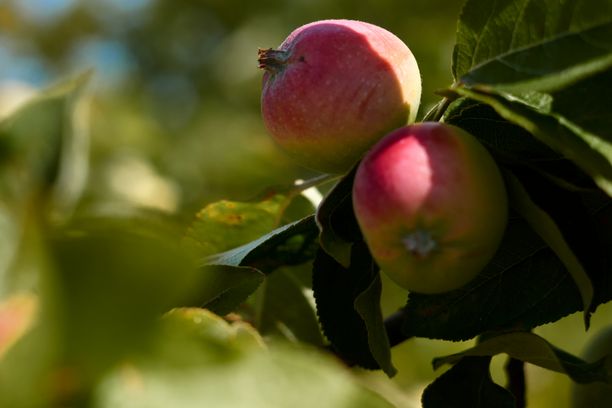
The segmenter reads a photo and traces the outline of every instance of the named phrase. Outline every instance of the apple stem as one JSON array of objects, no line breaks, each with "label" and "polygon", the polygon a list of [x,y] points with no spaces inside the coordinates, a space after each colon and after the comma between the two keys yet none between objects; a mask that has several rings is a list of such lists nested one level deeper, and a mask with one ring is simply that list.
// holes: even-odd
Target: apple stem
[{"label": "apple stem", "polygon": [[272,73],[277,73],[282,70],[283,66],[287,63],[289,56],[289,52],[282,50],[276,50],[271,48],[265,49],[258,49],[258,56],[259,68],[263,69]]},{"label": "apple stem", "polygon": [[407,250],[411,253],[417,256],[421,257],[425,257],[433,251],[437,246],[436,242],[428,231],[418,230],[405,236],[402,240]]}]

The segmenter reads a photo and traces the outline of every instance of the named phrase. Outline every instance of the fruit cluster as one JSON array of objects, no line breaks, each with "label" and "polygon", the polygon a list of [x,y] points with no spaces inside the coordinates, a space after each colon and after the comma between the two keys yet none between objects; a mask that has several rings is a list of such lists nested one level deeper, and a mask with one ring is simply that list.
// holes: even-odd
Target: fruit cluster
[{"label": "fruit cluster", "polygon": [[382,28],[365,22],[346,20],[325,20],[304,25],[293,31],[277,49],[259,50],[259,65],[264,69],[262,97],[262,114],[265,125],[278,145],[302,165],[322,172],[345,173],[359,162],[353,186],[353,208],[365,240],[375,260],[390,278],[407,290],[423,293],[439,293],[459,288],[474,278],[491,259],[499,246],[507,221],[507,198],[502,175],[486,149],[471,135],[459,128],[439,122],[414,123],[421,97],[421,77],[415,58],[409,49],[397,36]]}]

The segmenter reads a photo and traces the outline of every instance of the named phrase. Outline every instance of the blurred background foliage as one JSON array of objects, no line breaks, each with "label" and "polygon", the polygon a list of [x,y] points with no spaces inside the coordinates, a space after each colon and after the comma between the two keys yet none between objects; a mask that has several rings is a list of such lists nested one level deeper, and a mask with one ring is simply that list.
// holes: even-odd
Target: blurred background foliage
[{"label": "blurred background foliage", "polygon": [[[439,99],[433,91],[451,84],[450,65],[456,22],[463,0],[263,0],[256,2],[229,0],[0,0],[0,119],[39,89],[65,78],[92,69],[94,73],[77,108],[77,126],[90,137],[89,165],[81,208],[112,207],[153,209],[167,213],[186,226],[204,205],[221,199],[248,200],[275,186],[288,186],[296,179],[310,178],[317,174],[293,164],[271,143],[259,115],[261,76],[256,60],[258,47],[276,47],[294,28],[311,21],[329,18],[361,19],[387,28],[406,42],[417,58],[423,80],[423,95],[419,118]],[[391,386],[382,373],[362,373],[369,385],[387,394],[400,406],[415,406],[424,386],[440,373],[431,372],[431,358],[461,350],[466,345],[415,339],[394,349],[394,361],[399,371],[394,383],[401,385],[401,392]],[[550,392],[570,385],[565,377],[529,367],[528,374],[531,407],[567,406],[567,392]],[[537,331],[569,352],[578,353],[586,338],[581,329],[580,316],[572,316],[556,324],[542,327]],[[405,301],[405,293],[385,281],[384,312],[391,313]],[[612,311],[608,304],[594,318],[594,332]],[[503,382],[503,358],[495,357],[496,380]]]},{"label": "blurred background foliage", "polygon": [[188,218],[204,204],[221,198],[250,199],[269,186],[286,184],[297,178],[309,178],[312,173],[291,163],[269,140],[259,115],[261,76],[256,60],[258,47],[276,47],[296,27],[311,21],[328,18],[361,19],[383,26],[396,34],[408,44],[420,64],[424,86],[421,115],[438,99],[432,92],[451,83],[450,62],[457,16],[462,2],[458,0],[369,1],[269,0],[256,2],[205,0],[84,0],[5,0],[0,2],[0,76],[2,100],[16,100],[10,92],[26,94],[28,87],[39,87],[87,69],[94,69],[94,76],[89,88],[92,98],[87,112],[92,144],[91,169],[85,203],[128,203],[173,211]]}]

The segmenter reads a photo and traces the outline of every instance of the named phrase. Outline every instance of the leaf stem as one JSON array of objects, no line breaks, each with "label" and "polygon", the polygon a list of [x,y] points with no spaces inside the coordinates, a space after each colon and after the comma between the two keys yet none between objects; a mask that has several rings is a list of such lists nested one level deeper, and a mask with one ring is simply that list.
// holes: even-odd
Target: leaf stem
[{"label": "leaf stem", "polygon": [[428,113],[424,116],[423,121],[440,121],[440,120],[450,104],[454,99],[449,97],[445,97],[437,103]]},{"label": "leaf stem", "polygon": [[311,178],[306,180],[299,179],[294,182],[294,186],[300,191],[306,190],[311,187],[317,186],[325,182],[340,178],[342,175],[330,174],[323,174]]}]

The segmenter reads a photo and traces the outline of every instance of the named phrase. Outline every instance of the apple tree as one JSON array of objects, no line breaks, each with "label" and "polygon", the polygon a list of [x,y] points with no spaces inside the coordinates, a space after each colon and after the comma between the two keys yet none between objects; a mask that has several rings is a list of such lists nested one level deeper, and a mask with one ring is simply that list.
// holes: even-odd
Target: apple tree
[{"label": "apple tree", "polygon": [[[397,375],[391,349],[414,338],[459,341],[476,339],[472,347],[433,359],[433,369],[446,368],[422,391],[422,407],[527,407],[525,365],[533,365],[565,375],[579,385],[612,382],[612,355],[609,347],[591,357],[574,356],[532,330],[580,311],[584,322],[574,330],[586,331],[599,306],[612,300],[612,20],[611,0],[467,0],[459,17],[451,69],[453,82],[437,92],[440,101],[427,112],[422,112],[408,129],[431,126],[465,133],[479,154],[460,156],[457,171],[468,168],[462,185],[447,177],[441,204],[445,217],[491,232],[492,250],[468,277],[448,286],[445,279],[468,269],[461,259],[437,264],[430,270],[415,262],[383,261],[385,248],[372,243],[393,233],[363,216],[372,199],[382,210],[389,199],[389,226],[406,221],[391,196],[360,189],[361,166],[377,140],[351,145],[350,134],[365,129],[350,122],[361,116],[332,100],[333,115],[321,110],[264,111],[265,120],[296,120],[301,130],[314,123],[300,123],[296,112],[325,119],[350,113],[341,142],[326,147],[324,138],[300,151],[301,134],[289,142],[293,156],[325,162],[324,170],[342,170],[285,186],[262,186],[263,196],[250,202],[224,200],[206,204],[189,222],[158,214],[110,211],[106,207],[79,211],[88,143],[78,124],[78,108],[89,73],[41,91],[18,110],[0,121],[0,406],[13,407],[343,407],[392,407],[392,398],[374,391],[351,374],[355,367]],[[381,307],[384,272],[410,275],[403,302],[387,315]],[[379,138],[415,119],[415,110],[395,109],[392,103],[368,116],[369,121],[383,118],[388,129],[375,128]],[[386,162],[382,168],[403,175],[392,191],[403,195],[420,174],[411,163]],[[499,354],[508,355],[505,385],[494,382],[491,375],[491,360]],[[377,85],[390,83],[381,75],[380,83],[364,81],[355,88],[371,87],[367,104],[393,92],[393,86],[378,96]],[[264,49],[259,56],[268,77],[283,55]],[[419,235],[403,244],[419,255],[427,254],[428,240]],[[394,74],[401,57],[380,70],[368,71],[367,75]],[[313,81],[301,90],[327,91]],[[412,75],[419,70],[410,62],[403,69]],[[350,31],[352,23],[345,24],[353,42],[361,39]],[[369,60],[361,55],[350,66]],[[329,163],[336,156],[343,161],[337,166]],[[390,95],[404,104],[404,94]],[[425,273],[429,281],[422,284],[418,275]],[[433,223],[440,213],[427,213]],[[483,185],[469,184],[474,180],[486,180]]]}]

